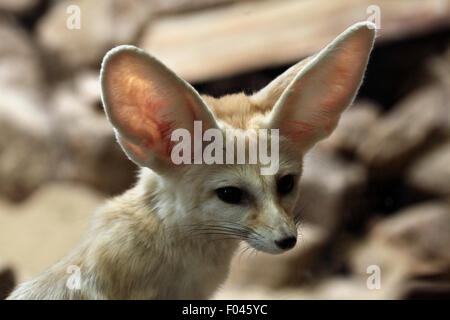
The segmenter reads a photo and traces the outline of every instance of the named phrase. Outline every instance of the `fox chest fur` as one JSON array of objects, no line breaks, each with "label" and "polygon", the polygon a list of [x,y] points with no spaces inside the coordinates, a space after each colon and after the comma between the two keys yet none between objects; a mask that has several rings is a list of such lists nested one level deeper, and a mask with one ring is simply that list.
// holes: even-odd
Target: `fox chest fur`
[{"label": "fox chest fur", "polygon": [[[170,221],[176,213],[170,206],[165,208],[166,215],[162,217],[152,210],[159,200],[157,195],[149,197],[155,189],[154,174],[147,171],[145,181],[124,194],[110,201],[95,213],[91,229],[78,247],[73,252],[32,280],[18,287],[10,298],[29,299],[207,299],[225,279],[228,273],[230,260],[237,245],[237,241],[214,241],[214,237],[203,234],[197,234],[189,225],[177,216],[177,224],[168,224],[164,220]],[[79,284],[75,287],[69,287],[71,275],[68,271],[73,266],[79,268],[78,278]]]},{"label": "fox chest fur", "polygon": [[[163,217],[155,213],[148,215],[148,197],[143,194],[142,199],[138,192],[129,192],[120,199],[116,199],[129,209],[130,201],[129,196],[141,207],[145,204],[143,209],[136,208],[124,219],[123,212],[115,212],[120,205],[114,202],[108,205],[100,214],[98,218],[100,224],[105,223],[104,215],[116,216],[118,220],[112,219],[108,222],[113,226],[103,226],[99,225],[99,229],[110,228],[114,226],[123,229],[110,234],[109,240],[106,235],[92,252],[95,262],[89,269],[93,270],[93,274],[101,280],[100,292],[106,292],[112,295],[103,298],[112,299],[205,299],[211,296],[215,290],[226,278],[233,253],[237,246],[237,241],[220,241],[212,236],[190,230],[190,222],[178,218],[178,224],[165,223],[165,219],[171,220],[170,213]],[[124,235],[122,239],[117,239],[116,233]],[[92,243],[88,248],[93,249]]]}]

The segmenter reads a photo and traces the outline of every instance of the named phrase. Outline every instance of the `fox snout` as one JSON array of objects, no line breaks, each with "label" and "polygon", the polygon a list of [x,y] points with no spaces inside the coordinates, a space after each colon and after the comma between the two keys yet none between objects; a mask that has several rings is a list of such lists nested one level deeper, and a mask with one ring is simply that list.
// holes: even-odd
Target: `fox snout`
[{"label": "fox snout", "polygon": [[246,241],[253,247],[258,250],[273,254],[280,253],[293,248],[296,244],[297,240],[297,228],[293,218],[288,215],[284,210],[270,210],[269,212],[265,212],[259,215],[253,222],[250,229],[254,230],[254,235]]},{"label": "fox snout", "polygon": [[247,243],[254,248],[261,251],[274,254],[281,253],[288,250],[293,248],[296,244],[297,240],[297,231],[293,232],[293,231],[279,235],[276,231],[275,233],[266,235],[262,230],[255,230],[256,236],[247,239]]}]

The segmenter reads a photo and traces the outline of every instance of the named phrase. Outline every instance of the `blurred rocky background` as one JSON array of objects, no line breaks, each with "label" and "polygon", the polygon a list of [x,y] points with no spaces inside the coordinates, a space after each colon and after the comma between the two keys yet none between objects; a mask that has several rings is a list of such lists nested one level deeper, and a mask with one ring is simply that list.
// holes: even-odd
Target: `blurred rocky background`
[{"label": "blurred rocky background", "polygon": [[306,160],[298,211],[302,217],[296,249],[282,255],[274,256],[242,249],[234,261],[231,276],[215,298],[336,299],[381,299],[450,298],[450,0],[298,0],[294,1],[172,0],[78,0],[0,0],[0,299],[4,298],[14,285],[36,274],[55,262],[75,246],[85,230],[91,213],[106,198],[127,189],[134,181],[136,168],[120,150],[102,111],[98,82],[99,63],[107,50],[118,44],[134,44],[152,52],[202,92],[216,96],[243,90],[250,92],[258,90],[293,63],[317,51],[352,23],[368,19],[379,24],[379,34],[363,85],[355,103],[343,116],[335,133],[316,147]]}]

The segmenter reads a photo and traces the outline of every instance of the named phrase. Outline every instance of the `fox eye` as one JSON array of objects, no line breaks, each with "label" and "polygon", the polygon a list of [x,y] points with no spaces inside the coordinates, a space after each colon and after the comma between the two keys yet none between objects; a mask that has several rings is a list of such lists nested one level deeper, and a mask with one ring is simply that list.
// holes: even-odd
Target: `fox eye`
[{"label": "fox eye", "polygon": [[285,195],[291,192],[294,186],[294,176],[292,175],[286,175],[282,177],[277,181],[277,192],[282,195]]},{"label": "fox eye", "polygon": [[233,204],[237,204],[241,202],[243,197],[243,191],[240,189],[236,187],[223,187],[215,190],[216,194],[217,194],[218,198],[227,203]]}]

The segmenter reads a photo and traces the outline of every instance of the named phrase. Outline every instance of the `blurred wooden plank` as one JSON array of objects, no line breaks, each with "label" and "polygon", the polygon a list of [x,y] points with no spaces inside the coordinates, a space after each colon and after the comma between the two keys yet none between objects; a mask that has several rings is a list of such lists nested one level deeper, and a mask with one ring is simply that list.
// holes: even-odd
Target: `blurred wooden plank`
[{"label": "blurred wooden plank", "polygon": [[240,0],[152,0],[152,7],[155,13],[174,13],[191,11],[196,10],[203,10],[207,8],[222,5],[226,3],[236,2]]},{"label": "blurred wooden plank", "polygon": [[187,80],[197,82],[231,75],[264,67],[280,65],[295,61],[319,50],[348,26],[358,21],[367,20],[371,13],[366,12],[370,5],[378,5],[381,13],[381,24],[380,35],[377,41],[398,38],[444,26],[450,25],[450,0],[286,0],[272,1],[266,0],[234,3],[221,7],[195,12],[157,18],[146,31],[140,44],[145,49],[158,57]]}]

